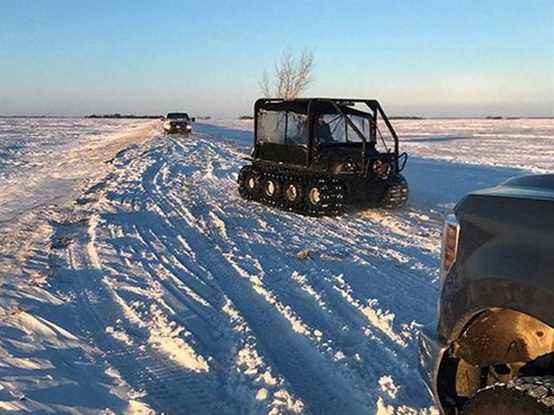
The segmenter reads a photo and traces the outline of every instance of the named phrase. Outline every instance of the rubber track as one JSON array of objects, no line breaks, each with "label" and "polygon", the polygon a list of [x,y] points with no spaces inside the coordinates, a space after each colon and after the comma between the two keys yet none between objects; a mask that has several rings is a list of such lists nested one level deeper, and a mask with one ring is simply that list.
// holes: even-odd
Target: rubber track
[{"label": "rubber track", "polygon": [[[254,201],[286,211],[290,211],[309,216],[321,217],[322,216],[337,216],[342,214],[344,210],[345,187],[341,180],[332,176],[324,175],[312,174],[293,169],[284,169],[273,166],[245,166],[240,170],[238,180],[240,194],[244,199]],[[293,182],[301,184],[302,188],[301,200],[294,204],[289,203],[280,195],[278,199],[273,199],[265,195],[260,188],[260,183],[271,178],[277,180],[281,187],[281,194],[284,190],[286,185]],[[320,188],[322,203],[316,208],[309,204],[306,199],[306,192],[310,185],[316,185]],[[255,173],[259,179],[257,192],[253,193],[246,189],[245,181],[247,177],[253,173]]]},{"label": "rubber track", "polygon": [[402,207],[407,203],[409,195],[409,190],[407,182],[403,175],[399,174],[394,180],[393,182],[386,191],[382,203],[382,207],[389,209],[394,209]]}]

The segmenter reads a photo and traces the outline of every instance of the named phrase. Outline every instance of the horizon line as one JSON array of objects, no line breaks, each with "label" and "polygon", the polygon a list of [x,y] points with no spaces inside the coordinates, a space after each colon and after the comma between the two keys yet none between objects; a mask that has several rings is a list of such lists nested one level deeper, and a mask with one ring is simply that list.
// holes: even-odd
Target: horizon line
[{"label": "horizon line", "polygon": [[[35,114],[13,115],[4,115],[0,114],[0,119],[15,118],[78,118],[101,119],[129,119],[133,118],[140,119],[154,119],[164,116],[153,114],[122,114],[118,117],[114,116],[118,113],[111,114],[99,114],[77,115],[55,115]],[[502,115],[487,115],[465,116],[430,116],[408,115],[393,115],[388,116],[389,119],[423,120],[430,119],[480,119],[499,120],[522,119],[554,119],[554,115],[541,115],[537,116],[515,115],[506,116]],[[208,116],[212,119],[233,119],[242,117],[249,114],[233,116],[214,116],[206,115],[196,116],[197,120]]]}]

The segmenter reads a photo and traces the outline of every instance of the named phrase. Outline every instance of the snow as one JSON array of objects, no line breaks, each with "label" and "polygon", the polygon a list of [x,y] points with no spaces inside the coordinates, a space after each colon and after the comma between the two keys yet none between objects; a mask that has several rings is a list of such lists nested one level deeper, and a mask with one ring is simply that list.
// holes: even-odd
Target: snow
[{"label": "snow", "polygon": [[164,136],[157,122],[62,119],[0,119],[0,407],[4,412],[65,413],[271,413],[331,413],[436,414],[417,373],[417,335],[422,325],[433,323],[437,293],[439,238],[442,216],[467,191],[495,184],[518,173],[554,171],[554,120],[399,120],[394,123],[410,156],[406,173],[412,190],[409,206],[401,211],[350,211],[341,218],[308,218],[245,202],[236,193],[236,177],[252,142],[251,121],[217,120],[195,125],[194,136]]},{"label": "snow", "polygon": [[22,213],[26,210],[52,202],[64,202],[75,196],[76,187],[84,180],[93,182],[107,172],[107,165],[101,162],[110,160],[104,156],[108,153],[113,156],[139,139],[156,124],[132,121],[102,122],[86,119],[0,119],[0,183],[2,187],[0,198],[0,221],[8,220]]}]

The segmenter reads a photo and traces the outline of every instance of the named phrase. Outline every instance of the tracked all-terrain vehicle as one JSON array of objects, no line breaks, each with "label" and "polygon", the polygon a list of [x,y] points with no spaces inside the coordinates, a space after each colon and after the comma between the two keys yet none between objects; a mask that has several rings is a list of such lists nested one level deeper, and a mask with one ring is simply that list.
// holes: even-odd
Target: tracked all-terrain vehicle
[{"label": "tracked all-terrain vehicle", "polygon": [[408,185],[401,173],[407,161],[407,153],[399,153],[398,137],[379,103],[375,100],[329,98],[307,98],[293,100],[271,99],[259,99],[255,104],[254,145],[250,164],[241,169],[238,179],[240,195],[246,199],[311,216],[340,215],[347,205],[378,206],[386,208],[396,208],[404,206],[408,198]]}]

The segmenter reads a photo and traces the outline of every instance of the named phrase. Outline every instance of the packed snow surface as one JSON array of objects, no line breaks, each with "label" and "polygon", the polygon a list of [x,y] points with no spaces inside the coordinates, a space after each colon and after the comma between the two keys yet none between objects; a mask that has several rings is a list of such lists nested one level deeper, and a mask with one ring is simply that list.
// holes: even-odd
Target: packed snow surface
[{"label": "packed snow surface", "polygon": [[417,334],[422,326],[433,323],[438,290],[439,237],[442,217],[465,192],[497,183],[517,174],[554,171],[554,120],[402,120],[394,123],[410,156],[406,173],[412,191],[409,206],[399,211],[350,211],[340,218],[308,218],[243,201],[237,194],[236,179],[252,140],[251,122],[221,120],[195,125],[195,133],[189,137],[163,135],[159,123],[73,119],[0,119],[0,412],[182,414],[288,413],[339,414],[436,414],[417,373]]}]

